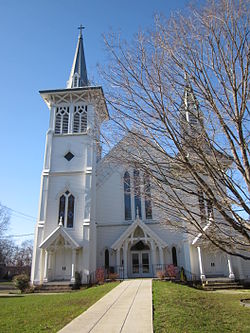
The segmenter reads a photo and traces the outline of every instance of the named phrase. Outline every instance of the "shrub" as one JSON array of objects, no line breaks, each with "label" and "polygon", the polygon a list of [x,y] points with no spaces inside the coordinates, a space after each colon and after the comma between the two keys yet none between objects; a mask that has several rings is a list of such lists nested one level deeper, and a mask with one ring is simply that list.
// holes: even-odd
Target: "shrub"
[{"label": "shrub", "polygon": [[163,271],[157,271],[157,277],[162,280],[165,278],[165,272]]},{"label": "shrub", "polygon": [[80,289],[81,286],[81,282],[82,278],[81,273],[76,271],[75,274],[75,281],[72,287],[73,291],[74,290]]},{"label": "shrub", "polygon": [[116,273],[110,273],[109,275],[109,279],[112,281],[114,281],[119,278],[119,275]]},{"label": "shrub", "polygon": [[175,266],[172,264],[170,265],[168,265],[167,269],[167,273],[170,278],[176,278],[176,274],[177,275]]},{"label": "shrub", "polygon": [[16,275],[13,280],[15,287],[19,289],[22,293],[23,292],[27,289],[29,288],[29,284],[30,280],[29,276],[25,274],[19,274],[21,275]]},{"label": "shrub", "polygon": [[183,267],[181,267],[180,278],[181,282],[186,282],[187,280],[187,278]]},{"label": "shrub", "polygon": [[98,283],[99,284],[103,284],[105,279],[105,273],[103,268],[98,268],[96,271],[96,279]]}]

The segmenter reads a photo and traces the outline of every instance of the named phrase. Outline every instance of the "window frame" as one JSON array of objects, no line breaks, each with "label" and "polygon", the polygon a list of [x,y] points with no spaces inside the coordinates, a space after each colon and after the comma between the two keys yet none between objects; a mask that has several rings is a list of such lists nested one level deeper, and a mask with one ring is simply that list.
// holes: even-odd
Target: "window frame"
[{"label": "window frame", "polygon": [[[72,135],[73,134],[82,134],[87,133],[88,129],[88,105],[84,103],[85,104],[80,103],[82,104],[78,104],[74,105],[73,114]],[[76,120],[76,118],[78,115],[78,120]]]},{"label": "window frame", "polygon": [[[123,183],[124,201],[124,216],[126,221],[128,221],[132,220],[132,210],[131,191],[131,179],[130,175],[128,171],[125,171],[123,177]],[[126,187],[128,188],[125,188]]]},{"label": "window frame", "polygon": [[[54,131],[55,135],[62,135],[69,134],[70,122],[70,113],[69,106],[67,105],[57,105],[55,109],[55,114]],[[66,128],[67,126],[67,131],[65,131],[65,126]],[[67,114],[67,120],[65,121],[66,116]],[[66,126],[65,125],[65,123],[67,123]],[[62,113],[63,111],[63,115]],[[59,117],[61,118],[58,118]]]},{"label": "window frame", "polygon": [[[75,212],[75,197],[70,191],[66,190],[63,194],[60,195],[59,200],[59,204],[58,219],[58,223],[60,223],[61,217],[62,217],[62,223],[64,227],[68,229],[72,229],[74,228]],[[72,226],[69,226],[68,218],[69,212],[69,198],[72,197],[73,199],[73,213],[72,222]],[[63,217],[61,214],[61,198],[63,198],[63,196],[65,201],[64,204],[64,210]]]}]

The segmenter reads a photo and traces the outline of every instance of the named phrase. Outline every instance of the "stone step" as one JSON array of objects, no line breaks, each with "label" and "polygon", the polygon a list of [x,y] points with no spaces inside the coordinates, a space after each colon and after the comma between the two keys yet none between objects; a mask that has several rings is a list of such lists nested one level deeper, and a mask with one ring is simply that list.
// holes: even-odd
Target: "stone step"
[{"label": "stone step", "polygon": [[213,283],[228,283],[235,282],[235,280],[234,279],[226,278],[207,278],[205,282],[206,284]]},{"label": "stone step", "polygon": [[218,287],[203,287],[203,290],[207,291],[220,290],[226,290],[231,289],[229,290],[234,289],[240,289],[243,287],[241,286],[234,286],[220,287],[216,286]]},{"label": "stone step", "polygon": [[57,284],[59,285],[54,284],[52,285],[43,285],[35,288],[35,292],[67,292],[72,290],[72,285],[66,284]]},{"label": "stone step", "polygon": [[211,290],[231,289],[239,289],[244,287],[237,282],[233,281],[222,282],[214,281],[215,282],[209,281],[209,283],[203,283],[202,288],[203,286],[203,289],[208,291]]},{"label": "stone step", "polygon": [[214,285],[229,284],[237,284],[239,283],[232,280],[230,281],[205,281],[204,284],[207,285]]}]

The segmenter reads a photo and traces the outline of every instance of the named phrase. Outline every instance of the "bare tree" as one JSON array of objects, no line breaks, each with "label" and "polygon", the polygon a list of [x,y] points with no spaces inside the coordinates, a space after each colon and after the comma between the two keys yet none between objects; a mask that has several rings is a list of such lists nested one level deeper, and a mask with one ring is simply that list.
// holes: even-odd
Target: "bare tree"
[{"label": "bare tree", "polygon": [[10,213],[8,208],[4,206],[0,203],[0,238],[8,228],[10,219]]},{"label": "bare tree", "polygon": [[152,31],[146,33],[140,32],[130,45],[114,34],[105,37],[105,41],[110,57],[110,65],[103,71],[107,98],[110,108],[111,122],[104,130],[104,139],[111,147],[121,138],[123,143],[116,147],[110,155],[115,163],[120,162],[137,168],[151,178],[153,203],[159,213],[160,220],[171,227],[180,229],[194,236],[199,232],[204,240],[230,254],[250,260],[249,190],[250,186],[249,147],[249,13],[249,1],[220,0],[212,2],[201,8],[173,14],[169,20],[157,15]]},{"label": "bare tree", "polygon": [[32,260],[33,246],[33,242],[32,240],[23,241],[21,245],[16,247],[16,250],[12,259],[12,261],[13,265],[18,266],[31,266]]}]

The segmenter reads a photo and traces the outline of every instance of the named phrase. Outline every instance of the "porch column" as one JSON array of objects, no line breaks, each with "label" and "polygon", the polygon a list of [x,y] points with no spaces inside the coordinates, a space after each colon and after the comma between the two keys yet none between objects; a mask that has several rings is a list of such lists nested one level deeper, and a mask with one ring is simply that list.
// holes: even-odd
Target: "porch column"
[{"label": "porch column", "polygon": [[229,273],[229,278],[231,279],[235,279],[235,276],[232,269],[231,260],[229,255],[227,258]]},{"label": "porch column", "polygon": [[116,259],[117,273],[119,276],[120,278],[120,249],[119,247],[116,251]]},{"label": "porch column", "polygon": [[52,280],[51,279],[52,264],[52,251],[50,251],[52,250],[48,251],[48,279]]},{"label": "porch column", "polygon": [[150,241],[151,247],[152,263],[152,271],[154,277],[156,274],[156,249],[155,244],[153,240]]},{"label": "porch column", "polygon": [[238,270],[239,278],[241,281],[243,279],[244,275],[242,269],[242,265],[241,258],[239,257],[237,257]]},{"label": "porch column", "polygon": [[204,274],[202,262],[201,251],[200,247],[197,247],[198,253],[199,267],[200,271],[200,275],[201,281],[204,281],[206,278],[205,274]]},{"label": "porch column", "polygon": [[128,255],[127,253],[128,249],[128,245],[127,241],[126,241],[123,248],[123,254],[124,270],[124,277],[125,279],[128,278],[127,271],[127,259]]},{"label": "porch column", "polygon": [[72,263],[71,278],[71,282],[73,282],[74,284],[75,280],[75,269],[76,253],[76,249],[72,249]]},{"label": "porch column", "polygon": [[163,253],[163,249],[160,245],[159,248],[159,253],[160,261],[161,269],[163,270],[164,269],[163,265],[164,265]]},{"label": "porch column", "polygon": [[44,271],[43,282],[48,282],[48,252],[49,251],[45,250],[45,254],[44,265]]}]

